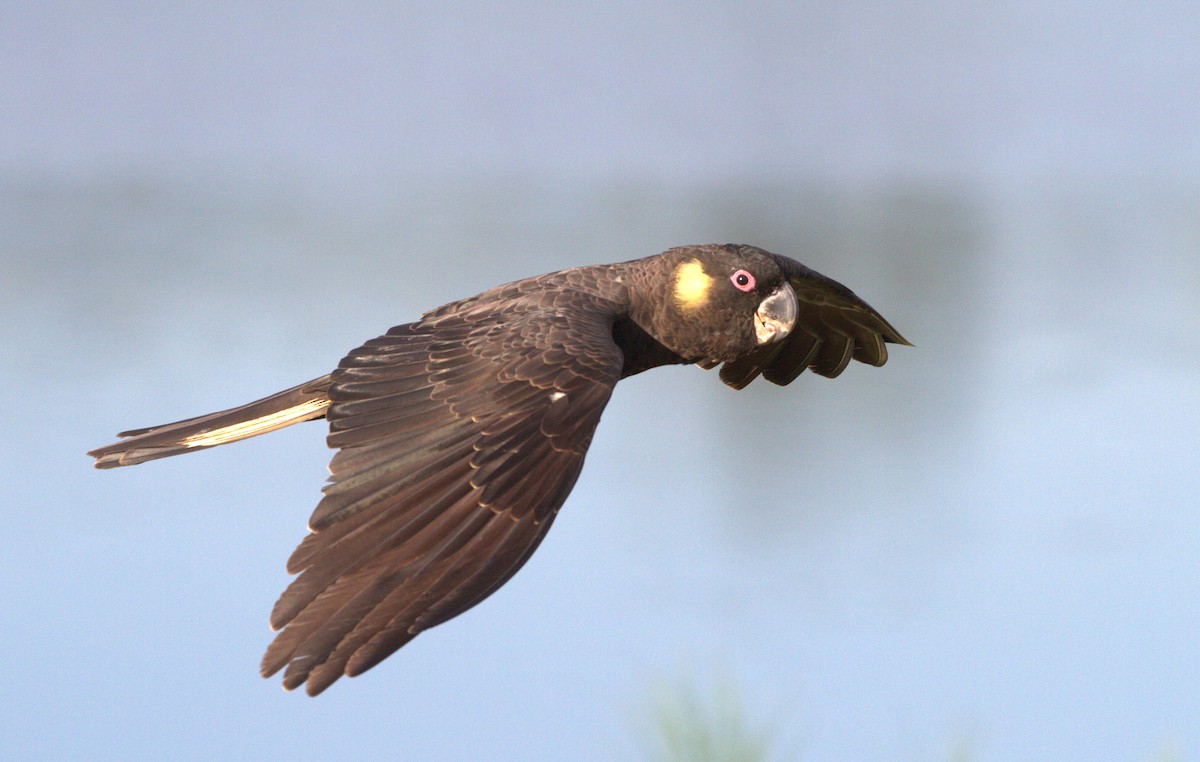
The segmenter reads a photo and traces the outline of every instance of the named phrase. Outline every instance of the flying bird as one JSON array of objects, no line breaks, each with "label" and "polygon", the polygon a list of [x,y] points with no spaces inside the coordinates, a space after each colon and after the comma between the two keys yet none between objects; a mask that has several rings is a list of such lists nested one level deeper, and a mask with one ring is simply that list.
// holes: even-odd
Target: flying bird
[{"label": "flying bird", "polygon": [[159,426],[122,432],[119,442],[89,452],[99,469],[123,466],[222,445],[316,418],[328,420],[331,476],[308,523],[309,532],[287,561],[287,572],[298,575],[277,600],[269,620],[277,634],[260,663],[264,678],[284,669],[283,686],[317,695],[342,676],[361,675],[425,630],[474,607],[506,582],[534,552],[576,481],[601,414],[618,380],[666,364],[721,365],[720,380],[739,390],[758,376],[786,386],[807,368],[822,376],[837,377],[853,359],[879,367],[887,361],[886,343],[909,344],[883,317],[846,287],[786,257],[743,244],[683,246],[630,262],[569,269],[521,280],[439,307],[352,350],[331,373],[240,407]]}]

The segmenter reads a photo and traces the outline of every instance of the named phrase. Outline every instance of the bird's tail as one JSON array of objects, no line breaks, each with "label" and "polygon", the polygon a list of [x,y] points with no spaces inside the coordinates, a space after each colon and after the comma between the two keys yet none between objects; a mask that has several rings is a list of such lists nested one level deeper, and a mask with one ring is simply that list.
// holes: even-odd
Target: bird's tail
[{"label": "bird's tail", "polygon": [[117,436],[123,440],[94,450],[87,454],[95,459],[94,467],[105,469],[129,465],[228,443],[276,430],[297,423],[323,417],[329,405],[330,376],[326,375],[295,387],[235,408],[157,426],[121,432]]}]

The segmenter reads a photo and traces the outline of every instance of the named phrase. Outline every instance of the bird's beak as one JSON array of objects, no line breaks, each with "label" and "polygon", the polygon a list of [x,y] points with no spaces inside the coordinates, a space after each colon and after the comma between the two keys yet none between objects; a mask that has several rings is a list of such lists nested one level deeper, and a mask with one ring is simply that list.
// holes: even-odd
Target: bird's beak
[{"label": "bird's beak", "polygon": [[790,284],[785,283],[765,298],[755,312],[754,323],[757,344],[762,345],[783,340],[793,329],[798,313],[798,300]]}]

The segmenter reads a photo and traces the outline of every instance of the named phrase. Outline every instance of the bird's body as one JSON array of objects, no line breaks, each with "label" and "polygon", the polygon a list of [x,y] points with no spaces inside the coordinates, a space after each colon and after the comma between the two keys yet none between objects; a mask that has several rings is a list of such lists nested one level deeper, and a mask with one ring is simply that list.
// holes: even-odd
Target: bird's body
[{"label": "bird's body", "polygon": [[122,466],[230,442],[321,416],[329,422],[330,482],[309,522],[310,532],[289,559],[288,571],[299,574],[275,605],[270,622],[279,633],[262,660],[265,677],[285,667],[284,685],[317,694],[342,675],[360,675],[424,630],[471,608],[508,580],[534,551],[575,483],[600,416],[618,379],[664,364],[697,363],[709,368],[722,363],[721,380],[738,389],[760,374],[774,383],[787,384],[806,368],[833,377],[853,358],[879,366],[886,362],[885,342],[907,343],[882,317],[843,286],[789,259],[744,245],[685,246],[632,262],[571,269],[518,281],[430,311],[415,323],[400,325],[351,352],[332,373],[257,402],[206,416],[121,434],[122,441],[90,452],[99,468]]}]

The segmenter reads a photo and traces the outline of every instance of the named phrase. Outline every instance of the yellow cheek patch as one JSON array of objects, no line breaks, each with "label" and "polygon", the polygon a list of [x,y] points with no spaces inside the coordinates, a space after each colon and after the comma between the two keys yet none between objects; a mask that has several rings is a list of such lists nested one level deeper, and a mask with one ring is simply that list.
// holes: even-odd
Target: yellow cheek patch
[{"label": "yellow cheek patch", "polygon": [[702,265],[699,260],[692,260],[677,267],[675,274],[675,280],[674,295],[677,302],[684,308],[693,309],[700,307],[707,301],[713,279],[705,273]]}]

